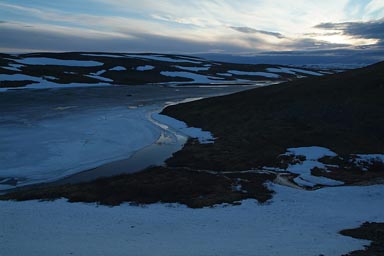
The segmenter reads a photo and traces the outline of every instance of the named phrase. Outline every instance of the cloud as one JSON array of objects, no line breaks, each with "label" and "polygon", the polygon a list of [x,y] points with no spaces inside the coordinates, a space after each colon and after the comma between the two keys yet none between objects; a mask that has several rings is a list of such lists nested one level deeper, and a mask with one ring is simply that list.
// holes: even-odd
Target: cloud
[{"label": "cloud", "polygon": [[379,19],[383,17],[384,15],[384,2],[381,0],[371,0],[367,1],[355,0],[350,0],[345,8],[345,12],[349,15],[350,19],[363,21]]},{"label": "cloud", "polygon": [[321,40],[318,40],[310,38],[298,38],[300,39],[292,40],[288,45],[293,49],[297,49],[309,51],[329,49],[339,49],[345,47],[349,47],[349,45],[347,44],[337,43],[333,43]]},{"label": "cloud", "polygon": [[133,30],[128,27],[123,27],[115,32],[101,31],[85,28],[75,28],[62,26],[42,24],[8,23],[2,23],[0,26],[0,34],[5,35],[0,42],[0,49],[12,49],[13,52],[18,51],[97,51],[124,52],[136,52],[145,51],[169,53],[205,53],[212,52],[235,53],[239,54],[243,53],[278,50],[293,50],[297,49],[306,50],[333,49],[347,46],[342,44],[334,44],[324,41],[307,38],[279,38],[276,42],[264,39],[272,37],[268,34],[262,33],[242,33],[238,36],[234,36],[230,34],[224,35],[217,35],[211,38],[188,37],[169,34],[153,33],[150,31],[145,31]]},{"label": "cloud", "polygon": [[[296,0],[294,7],[290,1],[282,0],[271,1],[263,0],[245,0],[241,1],[219,0],[164,0],[160,1],[144,0],[86,0],[80,1],[72,0],[43,2],[45,1],[11,0],[3,0],[0,4],[0,17],[5,22],[0,22],[0,30],[4,31],[0,43],[3,48],[37,49],[66,50],[86,50],[90,49],[112,51],[134,51],[201,52],[221,51],[228,52],[255,52],[275,50],[310,50],[370,45],[374,44],[378,39],[366,41],[367,36],[374,38],[362,29],[358,29],[347,22],[335,22],[348,20],[344,10],[347,3],[352,8],[359,1],[343,0],[325,0],[318,2],[303,0]],[[359,7],[357,13],[370,9],[370,13],[377,13],[381,6],[380,1],[372,0],[369,4]],[[371,34],[377,34],[377,28],[372,28]],[[336,24],[344,24],[342,28],[337,28]]]},{"label": "cloud", "polygon": [[340,34],[350,36],[355,38],[368,39],[378,39],[382,44],[384,41],[384,18],[379,20],[364,22],[353,22],[331,23],[322,23],[315,26],[315,28],[325,30],[329,30],[339,32]]},{"label": "cloud", "polygon": [[340,35],[340,32],[329,32],[323,33],[325,32],[320,33],[316,32],[312,32],[310,33],[304,33],[303,36],[311,37],[322,36],[331,36]]},{"label": "cloud", "polygon": [[[186,39],[172,36],[152,34],[144,32],[132,32],[125,34],[127,32],[115,33],[100,32],[86,29],[80,29],[64,28],[56,26],[46,26],[46,25],[27,27],[23,24],[14,24],[0,24],[0,34],[5,35],[0,42],[0,49],[14,52],[37,51],[95,51],[118,52],[147,52],[180,53],[219,52],[241,52],[246,50],[250,50],[248,45],[242,41],[235,41],[231,37],[225,38],[220,38],[214,41],[206,41]],[[253,43],[262,46],[263,41],[254,40]]]},{"label": "cloud", "polygon": [[259,33],[261,34],[273,36],[277,38],[285,38],[285,36],[280,33],[267,31],[254,29],[255,28],[245,27],[240,27],[230,26],[230,28],[236,31],[243,33],[253,34],[254,33]]},{"label": "cloud", "polygon": [[221,24],[217,22],[213,24],[212,20],[207,19],[202,17],[178,17],[170,14],[162,15],[158,14],[154,14],[150,17],[156,20],[165,21],[170,23],[186,25],[194,26],[204,28],[211,26],[221,26]]}]

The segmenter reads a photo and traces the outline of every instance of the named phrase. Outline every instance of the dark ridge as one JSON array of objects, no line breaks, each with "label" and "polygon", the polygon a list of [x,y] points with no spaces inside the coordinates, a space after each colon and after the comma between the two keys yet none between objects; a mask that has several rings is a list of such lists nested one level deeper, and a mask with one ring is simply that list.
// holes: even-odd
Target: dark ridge
[{"label": "dark ridge", "polygon": [[363,250],[357,250],[343,256],[374,256],[384,255],[384,223],[375,223],[365,222],[361,227],[354,229],[350,229],[341,231],[340,233],[345,236],[349,236],[358,239],[370,240],[373,242]]},{"label": "dark ridge", "polygon": [[[20,189],[5,195],[0,195],[0,200],[16,200],[20,201],[31,200],[53,200],[61,198],[66,198],[71,202],[90,202],[113,206],[126,202],[134,204],[149,204],[158,202],[167,203],[180,203],[192,208],[199,208],[224,203],[235,204],[244,199],[250,198],[257,199],[261,204],[271,199],[273,192],[264,185],[265,182],[274,180],[275,176],[271,174],[253,174],[225,175],[215,174],[184,169],[171,169],[160,167],[154,167],[142,172],[108,178],[99,179],[91,182],[79,184],[71,184],[59,186],[43,186],[34,188]],[[240,185],[242,189],[235,189]]]},{"label": "dark ridge", "polygon": [[29,81],[28,80],[24,81],[0,81],[0,88],[11,88],[24,87],[28,85],[30,85],[38,82],[33,81]]}]

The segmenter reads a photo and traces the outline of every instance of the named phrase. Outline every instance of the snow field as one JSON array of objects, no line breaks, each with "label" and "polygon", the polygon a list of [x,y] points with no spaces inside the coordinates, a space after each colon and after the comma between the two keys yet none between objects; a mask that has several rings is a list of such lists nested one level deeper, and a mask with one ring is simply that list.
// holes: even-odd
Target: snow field
[{"label": "snow field", "polygon": [[244,200],[241,206],[229,206],[221,205],[213,208],[189,209],[184,206],[156,204],[143,207],[133,206],[126,204],[116,207],[109,207],[80,203],[72,204],[61,200],[53,202],[0,202],[0,240],[0,247],[3,254],[8,256],[19,255],[41,256],[48,255],[100,255],[175,256],[218,255],[222,256],[289,255],[301,256],[316,255],[339,256],[353,250],[361,249],[370,242],[339,235],[338,232],[343,229],[356,227],[366,221],[383,222],[384,191],[383,186],[327,188],[315,191],[303,191],[271,184],[276,193],[270,204],[260,205],[252,200]]}]

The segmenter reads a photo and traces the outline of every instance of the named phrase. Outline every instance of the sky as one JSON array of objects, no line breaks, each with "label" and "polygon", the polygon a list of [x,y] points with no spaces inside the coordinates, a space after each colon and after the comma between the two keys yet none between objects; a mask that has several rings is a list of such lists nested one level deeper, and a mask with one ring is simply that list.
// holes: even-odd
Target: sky
[{"label": "sky", "polygon": [[66,0],[0,0],[0,52],[72,51],[144,52],[182,53],[186,54],[207,53],[219,53],[245,55],[265,52],[355,50],[373,50],[382,49],[384,45],[384,0],[243,0],[239,1],[227,0]]}]

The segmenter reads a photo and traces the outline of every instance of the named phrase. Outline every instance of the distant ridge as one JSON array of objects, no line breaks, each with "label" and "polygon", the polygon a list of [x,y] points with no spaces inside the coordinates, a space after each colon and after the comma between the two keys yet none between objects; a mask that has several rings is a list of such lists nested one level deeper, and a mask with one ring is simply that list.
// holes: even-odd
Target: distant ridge
[{"label": "distant ridge", "polygon": [[190,56],[148,53],[113,53],[70,52],[66,53],[36,53],[16,55],[0,54],[0,88],[30,88],[34,89],[45,88],[59,88],[96,86],[154,84],[169,85],[217,85],[240,84],[253,84],[257,82],[280,82],[310,76],[319,76],[335,72],[337,71],[319,68],[314,69],[289,67],[280,65],[256,65],[238,64],[210,61],[202,58]]}]

